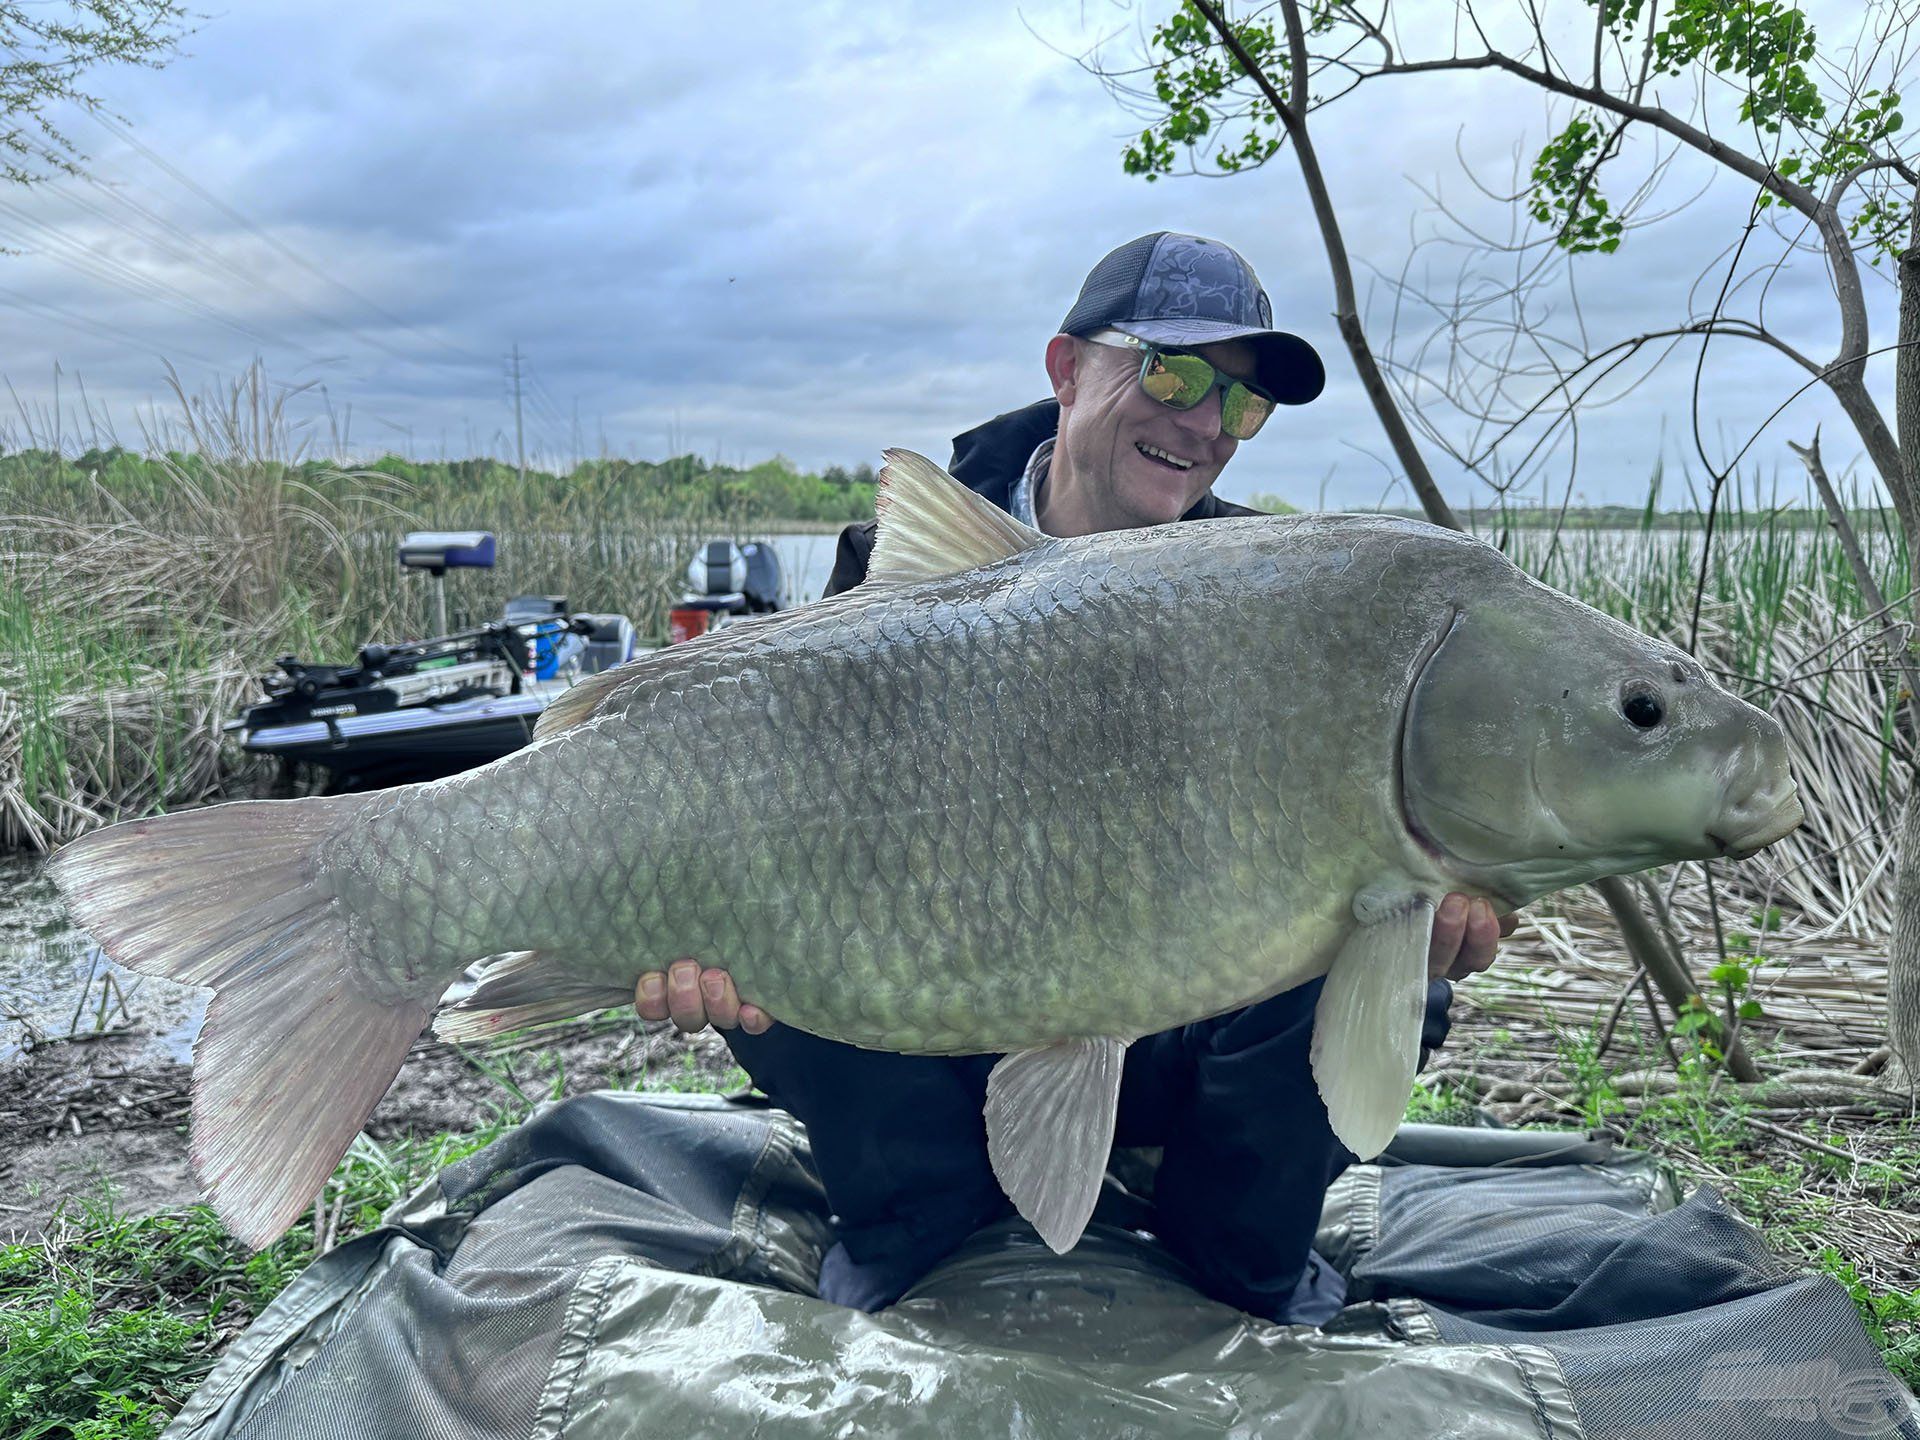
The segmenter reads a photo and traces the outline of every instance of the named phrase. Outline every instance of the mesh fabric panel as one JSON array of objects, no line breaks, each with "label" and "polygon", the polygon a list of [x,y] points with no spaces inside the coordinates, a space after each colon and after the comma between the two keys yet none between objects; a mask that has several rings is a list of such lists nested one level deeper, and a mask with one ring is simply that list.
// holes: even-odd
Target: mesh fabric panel
[{"label": "mesh fabric panel", "polygon": [[[1682,1313],[1614,1325],[1526,1334],[1433,1309],[1433,1318],[1443,1341],[1504,1345],[1522,1341],[1543,1345],[1558,1358],[1589,1440],[1811,1440],[1815,1437],[1866,1436],[1920,1440],[1905,1391],[1887,1370],[1844,1288],[1830,1276],[1806,1276],[1756,1293]],[[1703,1287],[1714,1278],[1712,1265],[1694,1272],[1693,1257],[1677,1250],[1664,1257],[1671,1266]]]},{"label": "mesh fabric panel", "polygon": [[429,1255],[417,1252],[387,1271],[353,1314],[353,1323],[333,1333],[291,1381],[256,1407],[234,1431],[235,1440],[476,1440],[524,1440],[532,1435],[541,1396],[554,1361],[563,1311],[574,1281],[571,1271],[471,1272],[455,1285],[433,1274]]},{"label": "mesh fabric panel", "polygon": [[1411,1166],[1380,1173],[1376,1231],[1351,1267],[1351,1288],[1376,1298],[1415,1299],[1444,1343],[1542,1346],[1558,1358],[1589,1440],[1802,1440],[1833,1436],[1897,1436],[1920,1440],[1905,1392],[1888,1372],[1844,1289],[1830,1277],[1799,1275],[1768,1250],[1761,1236],[1706,1186],[1664,1213],[1648,1214],[1649,1193],[1601,1166],[1514,1170]]},{"label": "mesh fabric panel", "polygon": [[1083,334],[1133,314],[1140,285],[1157,243],[1166,232],[1155,232],[1123,244],[1099,261],[1089,274],[1075,303],[1060,326],[1060,333]]}]

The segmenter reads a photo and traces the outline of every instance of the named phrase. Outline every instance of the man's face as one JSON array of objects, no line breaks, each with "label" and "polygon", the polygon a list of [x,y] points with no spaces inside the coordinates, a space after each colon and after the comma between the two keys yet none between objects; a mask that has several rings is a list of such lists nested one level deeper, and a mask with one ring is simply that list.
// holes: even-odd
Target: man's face
[{"label": "man's face", "polygon": [[[1192,410],[1178,411],[1151,399],[1139,384],[1142,352],[1058,335],[1048,346],[1048,367],[1062,409],[1058,445],[1066,450],[1076,479],[1086,487],[1105,528],[1131,528],[1175,521],[1203,495],[1235,452],[1238,442],[1221,431],[1221,392],[1217,389]],[[1187,347],[1213,364],[1223,375],[1252,380],[1256,369],[1256,350],[1248,340]]]}]

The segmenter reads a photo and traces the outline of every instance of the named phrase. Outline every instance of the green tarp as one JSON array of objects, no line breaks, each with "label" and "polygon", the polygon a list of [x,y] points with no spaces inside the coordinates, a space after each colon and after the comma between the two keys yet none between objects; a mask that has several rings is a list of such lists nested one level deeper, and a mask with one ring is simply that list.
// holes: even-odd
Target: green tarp
[{"label": "green tarp", "polygon": [[1356,1166],[1330,1193],[1318,1248],[1346,1273],[1357,1299],[1325,1330],[1267,1324],[1204,1298],[1159,1244],[1133,1229],[1151,1210],[1113,1186],[1082,1245],[1058,1258],[1015,1220],[985,1230],[888,1310],[869,1316],[820,1301],[812,1292],[829,1224],[799,1125],[778,1111],[723,1101],[601,1093],[557,1105],[398,1206],[383,1229],[333,1251],[297,1280],[235,1345],[168,1433],[170,1440],[497,1440],[807,1436],[1477,1437],[1492,1440],[1920,1435],[1919,1411],[1882,1367],[1843,1291],[1829,1279],[1792,1275],[1710,1196],[1681,1204],[1647,1158],[1576,1145],[1556,1164]]}]

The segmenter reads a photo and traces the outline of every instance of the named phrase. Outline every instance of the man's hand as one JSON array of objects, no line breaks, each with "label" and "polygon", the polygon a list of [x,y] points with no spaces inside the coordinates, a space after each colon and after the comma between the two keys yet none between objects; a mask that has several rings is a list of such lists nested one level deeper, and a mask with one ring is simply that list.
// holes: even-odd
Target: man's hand
[{"label": "man's hand", "polygon": [[689,958],[674,961],[665,973],[651,971],[641,976],[636,988],[635,1009],[642,1018],[655,1021],[669,1019],[683,1032],[692,1033],[711,1025],[727,1031],[738,1026],[750,1034],[761,1034],[773,1025],[773,1019],[757,1006],[741,1003],[729,972],[715,968],[702,969],[696,960]]},{"label": "man's hand", "polygon": [[1429,977],[1460,980],[1491,967],[1498,939],[1512,934],[1517,926],[1517,915],[1496,916],[1490,901],[1454,893],[1446,896],[1436,912],[1429,950]]}]

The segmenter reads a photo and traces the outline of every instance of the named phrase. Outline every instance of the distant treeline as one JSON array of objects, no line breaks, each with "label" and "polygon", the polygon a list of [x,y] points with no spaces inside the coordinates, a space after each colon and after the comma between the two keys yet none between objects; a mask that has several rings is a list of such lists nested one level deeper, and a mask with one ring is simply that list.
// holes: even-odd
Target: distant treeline
[{"label": "distant treeline", "polygon": [[[1455,509],[1462,524],[1475,533],[1540,529],[1630,531],[1634,530],[1701,531],[1705,517],[1700,510],[1656,511],[1643,506],[1605,505],[1556,509],[1533,507]],[[1770,527],[1781,529],[1825,529],[1829,523],[1825,510],[1806,508],[1783,508],[1759,512],[1749,502],[1745,507],[1729,505],[1721,509],[1721,523],[1758,523],[1763,517]],[[1880,530],[1894,523],[1892,510],[1881,507],[1849,510],[1856,528]],[[1425,518],[1423,510],[1398,507],[1385,513],[1410,518]]]},{"label": "distant treeline", "polygon": [[[365,485],[349,477],[379,474],[401,481],[393,500],[402,508],[428,514],[450,506],[470,515],[496,499],[505,513],[540,507],[542,496],[638,500],[659,511],[679,510],[750,516],[763,523],[785,520],[828,522],[867,519],[873,514],[875,479],[871,466],[830,466],[818,474],[800,470],[781,456],[741,470],[688,455],[657,462],[616,459],[587,460],[564,475],[529,468],[523,484],[515,467],[492,458],[419,462],[390,455],[366,464],[311,460],[275,466],[282,475],[331,498]],[[92,511],[105,496],[143,509],[178,492],[180,474],[198,477],[234,463],[233,458],[179,452],[151,458],[115,446],[67,458],[42,449],[0,455],[0,499],[26,497],[58,509]]]}]

